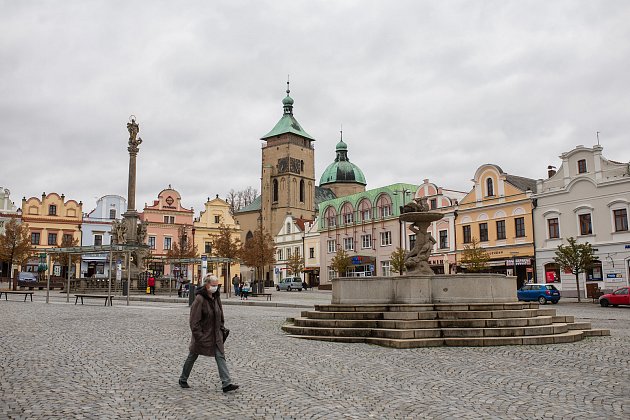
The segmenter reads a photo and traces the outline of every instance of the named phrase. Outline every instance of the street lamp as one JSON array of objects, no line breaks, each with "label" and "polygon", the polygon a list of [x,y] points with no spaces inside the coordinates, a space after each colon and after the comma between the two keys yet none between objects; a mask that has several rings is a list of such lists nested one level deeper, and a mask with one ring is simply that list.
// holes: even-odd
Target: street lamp
[{"label": "street lamp", "polygon": [[516,270],[516,257],[518,254],[518,252],[516,251],[512,251],[511,253],[513,261],[513,276],[515,276],[517,280],[517,287],[518,285],[518,278]]}]

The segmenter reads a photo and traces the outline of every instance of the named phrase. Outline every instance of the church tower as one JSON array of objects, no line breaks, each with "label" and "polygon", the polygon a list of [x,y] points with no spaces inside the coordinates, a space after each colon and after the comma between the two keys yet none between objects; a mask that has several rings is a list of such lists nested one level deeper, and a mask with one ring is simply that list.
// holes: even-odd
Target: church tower
[{"label": "church tower", "polygon": [[263,142],[262,151],[261,204],[261,222],[264,230],[273,237],[278,233],[287,214],[304,219],[313,220],[315,215],[315,176],[313,143],[315,139],[305,132],[293,115],[293,107],[294,101],[290,96],[289,82],[287,82],[286,96],[283,100],[283,114],[281,118],[271,131],[261,138]]}]

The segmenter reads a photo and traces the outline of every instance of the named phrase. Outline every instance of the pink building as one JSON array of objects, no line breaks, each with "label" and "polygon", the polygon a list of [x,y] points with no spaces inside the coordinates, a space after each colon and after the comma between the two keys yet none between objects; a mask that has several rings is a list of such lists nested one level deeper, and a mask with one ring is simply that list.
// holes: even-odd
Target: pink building
[{"label": "pink building", "polygon": [[[140,215],[140,220],[148,222],[147,231],[147,244],[151,247],[152,260],[149,264],[149,270],[158,275],[172,275],[170,265],[165,259],[168,251],[172,249],[174,244],[180,245],[181,241],[193,241],[192,232],[194,210],[182,207],[180,194],[170,186],[166,189],[162,190],[151,206],[145,204],[144,210]],[[183,266],[181,276],[187,279],[188,273],[188,268]]]}]

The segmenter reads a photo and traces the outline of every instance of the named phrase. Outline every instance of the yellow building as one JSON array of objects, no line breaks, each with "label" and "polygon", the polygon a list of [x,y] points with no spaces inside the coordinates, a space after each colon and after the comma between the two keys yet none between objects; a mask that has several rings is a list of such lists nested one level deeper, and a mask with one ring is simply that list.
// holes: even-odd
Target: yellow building
[{"label": "yellow building", "polygon": [[[24,223],[28,224],[32,243],[38,254],[44,254],[46,249],[60,246],[64,238],[76,240],[81,244],[82,203],[74,200],[66,200],[64,194],[60,196],[56,193],[43,194],[39,197],[23,198],[22,203],[22,219]],[[67,265],[51,264],[48,270],[48,275],[67,277]],[[40,261],[37,256],[28,261],[22,271],[37,272]],[[77,257],[77,261],[72,263],[71,274],[75,278],[80,261]]]},{"label": "yellow building", "polygon": [[[204,208],[199,217],[194,220],[193,225],[193,234],[194,242],[197,247],[199,254],[207,256],[210,262],[208,264],[208,273],[212,272],[221,277],[220,281],[224,280],[227,273],[225,264],[219,263],[212,263],[211,258],[217,256],[212,247],[213,238],[217,236],[220,230],[222,224],[233,229],[233,240],[240,240],[241,234],[240,226],[236,223],[230,212],[229,204],[224,200],[220,199],[217,194],[216,198],[207,201]],[[236,262],[230,265],[230,276],[240,275],[240,263]]]},{"label": "yellow building", "polygon": [[456,221],[456,236],[457,260],[461,261],[462,252],[474,239],[486,250],[490,257],[489,265],[492,272],[517,276],[519,286],[526,280],[533,278],[534,256],[533,221],[532,217],[533,203],[531,197],[536,185],[536,180],[507,174],[498,165],[484,164],[478,168],[473,179],[474,187],[459,203]]}]

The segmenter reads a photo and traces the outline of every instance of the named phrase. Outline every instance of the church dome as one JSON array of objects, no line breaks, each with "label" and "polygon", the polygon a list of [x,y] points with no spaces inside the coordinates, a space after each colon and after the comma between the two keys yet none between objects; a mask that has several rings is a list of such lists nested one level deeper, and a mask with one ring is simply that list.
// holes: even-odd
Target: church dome
[{"label": "church dome", "polygon": [[367,184],[363,173],[359,167],[349,161],[347,154],[347,144],[341,139],[336,146],[336,158],[334,162],[329,165],[323,173],[320,179],[320,186],[325,186],[329,184],[340,183],[351,183],[360,184],[365,186]]}]

